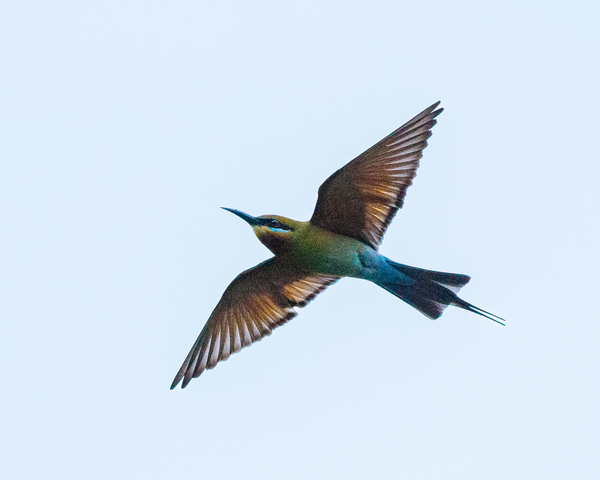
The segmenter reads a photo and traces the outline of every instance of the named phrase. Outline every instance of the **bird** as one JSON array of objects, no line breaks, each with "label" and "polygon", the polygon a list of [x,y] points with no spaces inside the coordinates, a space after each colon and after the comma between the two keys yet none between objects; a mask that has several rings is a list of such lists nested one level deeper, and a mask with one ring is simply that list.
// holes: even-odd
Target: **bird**
[{"label": "bird", "polygon": [[298,314],[296,308],[305,306],[320,293],[343,277],[354,277],[372,282],[399,298],[432,320],[439,318],[447,306],[453,305],[505,325],[505,320],[459,298],[456,293],[471,280],[468,275],[432,271],[397,263],[379,253],[378,248],[389,225],[397,212],[403,205],[407,189],[412,183],[437,117],[443,110],[436,102],[331,175],[318,189],[318,199],[310,221],[301,222],[277,215],[252,216],[236,209],[221,207],[244,220],[251,226],[259,241],[274,254],[271,258],[239,274],[226,289],[172,382],[172,390],[183,380],[182,389],[192,380],[238,351],[271,334],[274,329],[286,323]]}]

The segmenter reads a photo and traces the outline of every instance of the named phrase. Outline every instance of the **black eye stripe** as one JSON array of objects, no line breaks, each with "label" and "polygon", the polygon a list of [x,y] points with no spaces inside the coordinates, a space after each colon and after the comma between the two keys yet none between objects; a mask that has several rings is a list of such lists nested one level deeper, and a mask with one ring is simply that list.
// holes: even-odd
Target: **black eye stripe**
[{"label": "black eye stripe", "polygon": [[292,228],[282,223],[276,219],[270,218],[268,218],[263,220],[263,225],[267,226],[271,228],[275,228],[288,231],[292,230]]}]

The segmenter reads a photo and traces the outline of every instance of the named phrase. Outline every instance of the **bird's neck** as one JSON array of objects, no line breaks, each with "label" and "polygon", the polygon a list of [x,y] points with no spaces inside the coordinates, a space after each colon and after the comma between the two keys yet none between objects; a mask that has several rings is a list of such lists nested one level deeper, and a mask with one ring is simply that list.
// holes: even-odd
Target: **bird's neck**
[{"label": "bird's neck", "polygon": [[285,235],[278,232],[273,232],[268,230],[264,230],[257,235],[261,243],[267,247],[270,251],[276,255],[280,255],[285,254],[291,252],[293,245],[293,240],[291,235]]}]

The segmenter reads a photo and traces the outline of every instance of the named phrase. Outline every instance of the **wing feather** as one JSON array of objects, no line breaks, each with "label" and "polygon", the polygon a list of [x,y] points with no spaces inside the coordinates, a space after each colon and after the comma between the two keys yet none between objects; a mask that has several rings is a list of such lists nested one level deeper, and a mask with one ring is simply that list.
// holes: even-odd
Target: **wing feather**
[{"label": "wing feather", "polygon": [[303,307],[328,286],[337,281],[340,277],[317,274],[307,274],[294,268],[292,263],[281,257],[274,257],[238,275],[226,290],[182,365],[172,384],[171,389],[175,388],[183,378],[183,388],[194,378],[200,376],[204,370],[214,368],[219,361],[224,361],[232,354],[272,333],[275,328],[286,323],[297,314],[295,307]]},{"label": "wing feather", "polygon": [[313,215],[310,221],[314,225],[327,230],[354,238],[376,249],[381,242],[386,230],[398,209],[402,207],[407,188],[411,185],[416,173],[423,150],[432,134],[431,129],[436,123],[435,117],[441,113],[444,109],[437,109],[439,102],[437,102],[375,145],[357,157],[328,178],[319,188],[318,199]]}]

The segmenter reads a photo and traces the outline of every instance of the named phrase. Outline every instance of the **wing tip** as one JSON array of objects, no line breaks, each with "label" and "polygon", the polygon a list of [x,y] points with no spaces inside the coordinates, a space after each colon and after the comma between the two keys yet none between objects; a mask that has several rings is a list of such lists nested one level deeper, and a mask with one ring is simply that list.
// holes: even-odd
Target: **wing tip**
[{"label": "wing tip", "polygon": [[436,117],[444,111],[444,109],[443,107],[439,108],[437,108],[440,104],[442,102],[438,101],[430,107],[430,112],[432,116],[432,118],[435,118]]},{"label": "wing tip", "polygon": [[437,101],[429,107],[423,111],[421,115],[425,116],[429,115],[433,118],[437,117],[440,114],[444,111],[444,107],[438,108],[441,103],[441,101]]},{"label": "wing tip", "polygon": [[183,389],[187,387],[191,380],[200,375],[194,375],[194,372],[188,368],[186,371],[181,371],[177,374],[172,383],[169,390],[174,390],[178,386],[182,380],[181,387]]},{"label": "wing tip", "polygon": [[183,378],[182,389],[187,387],[187,386],[195,376],[193,375],[193,371],[192,373],[188,372]]},{"label": "wing tip", "polygon": [[173,381],[170,387],[170,390],[173,390],[177,387],[181,380],[182,376],[178,375],[177,375]]}]

